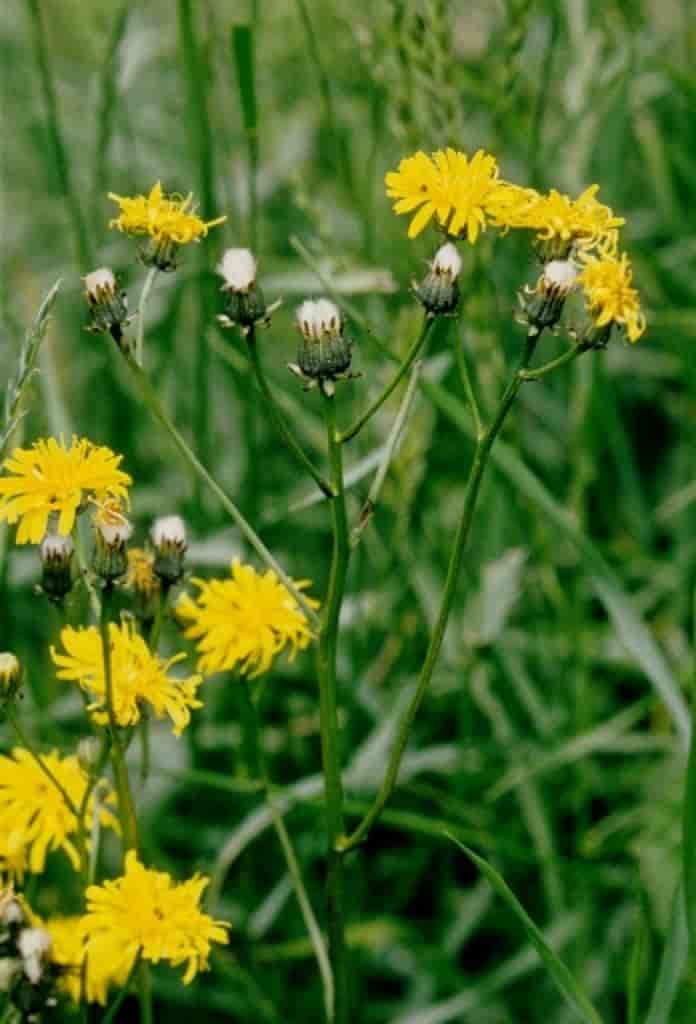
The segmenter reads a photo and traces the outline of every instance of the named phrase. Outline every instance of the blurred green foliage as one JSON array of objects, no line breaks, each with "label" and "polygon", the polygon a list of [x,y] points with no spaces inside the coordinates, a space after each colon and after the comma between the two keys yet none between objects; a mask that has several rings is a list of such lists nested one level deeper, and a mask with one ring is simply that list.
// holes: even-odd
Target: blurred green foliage
[{"label": "blurred green foliage", "polygon": [[[419,324],[407,284],[431,252],[432,237],[410,242],[384,195],[383,174],[411,151],[449,145],[495,152],[507,179],[574,193],[597,180],[604,200],[627,219],[624,235],[650,325],[637,347],[620,343],[523,392],[505,430],[508,458],[526,463],[569,517],[580,544],[499,463],[485,482],[456,606],[431,691],[418,718],[400,786],[381,823],[348,863],[349,935],[356,974],[355,1019],[368,1024],[567,1022],[574,1019],[528,946],[519,924],[444,831],[489,858],[586,987],[606,1022],[647,1020],[680,873],[684,746],[650,680],[644,643],[656,643],[660,673],[688,699],[694,664],[696,365],[696,156],[696,16],[690,0],[448,2],[380,0],[368,5],[260,0],[247,8],[214,0],[101,4],[71,0],[11,0],[1,24],[3,124],[2,379],[14,375],[23,333],[55,279],[63,280],[18,441],[73,431],[120,451],[135,481],[132,512],[142,537],[154,515],[180,511],[190,522],[192,569],[219,572],[243,546],[212,498],[198,489],[165,436],[138,405],[112,345],[86,332],[79,274],[104,264],[120,273],[134,308],[143,276],[132,242],[106,227],[114,211],[106,193],[139,194],[160,178],[168,191],[195,192],[205,219],[226,212],[228,222],[158,282],[147,314],[146,363],[176,421],[291,573],[323,591],[330,547],[329,516],[279,444],[255,396],[240,340],[214,323],[221,305],[212,268],[224,246],[256,242],[264,291],[286,301],[260,342],[265,365],[301,439],[323,457],[318,397],[303,395],[284,367],[294,356],[293,305],[322,286],[291,242],[293,235],[392,349],[404,352]],[[156,1019],[261,1022],[320,1020],[321,988],[275,834],[239,778],[239,701],[233,682],[207,682],[197,724],[178,742],[163,727],[153,730],[153,777],[138,795],[146,856],[181,878],[210,869],[224,844],[231,860],[216,915],[233,921],[230,946],[189,990],[165,970],[155,972]],[[471,452],[471,441],[430,389],[419,396],[381,501],[351,570],[339,662],[342,737],[351,814],[364,810],[383,767],[396,713],[411,691],[434,614]],[[523,240],[487,236],[465,253],[460,320],[439,331],[429,372],[447,395],[463,400],[451,345],[466,345],[486,409],[490,412],[522,335],[512,318],[516,289],[538,272]],[[287,817],[314,904],[323,911],[323,842],[316,685],[309,655],[274,670],[263,696],[264,741],[273,778],[281,788],[302,785]],[[0,538],[0,648],[14,650],[29,668],[24,718],[39,743],[71,749],[82,734],[81,705],[53,676],[47,655],[60,621],[33,593],[39,559],[5,531]],[[391,372],[369,333],[349,317],[362,379],[340,387],[339,416],[347,424]],[[75,883],[57,859],[30,890],[41,910],[70,909]],[[346,452],[348,473],[385,441],[398,402],[395,398]],[[686,967],[671,1010],[649,1019],[686,1024],[696,1018],[695,972]],[[613,572],[632,617],[612,612],[586,541]],[[354,515],[370,484],[364,475],[349,492]],[[43,25],[44,73],[34,17],[39,9]],[[170,623],[163,638],[168,649],[183,643]],[[258,160],[256,203],[248,167]]]}]

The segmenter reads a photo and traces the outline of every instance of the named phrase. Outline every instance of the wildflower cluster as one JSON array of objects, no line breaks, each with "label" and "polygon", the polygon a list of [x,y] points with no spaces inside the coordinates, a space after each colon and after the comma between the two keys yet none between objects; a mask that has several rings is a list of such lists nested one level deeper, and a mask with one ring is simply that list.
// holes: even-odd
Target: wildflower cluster
[{"label": "wildflower cluster", "polygon": [[577,285],[581,286],[592,322],[583,340],[590,347],[607,342],[613,324],[624,329],[630,342],[638,341],[646,326],[637,293],[631,284],[632,272],[628,254],[619,252],[619,231],[625,221],[598,199],[599,185],[593,184],[574,199],[553,189],[544,194],[501,179],[496,158],[479,149],[470,160],[465,153],[450,148],[430,155],[420,152],[401,161],[399,168],[386,174],[387,194],[395,200],[394,209],[397,214],[415,213],[408,230],[409,238],[416,238],[431,220],[450,237],[467,239],[472,245],[489,225],[505,232],[521,229],[531,231],[546,266],[534,289],[526,289],[522,299],[527,323],[537,331],[556,324],[566,297]]}]

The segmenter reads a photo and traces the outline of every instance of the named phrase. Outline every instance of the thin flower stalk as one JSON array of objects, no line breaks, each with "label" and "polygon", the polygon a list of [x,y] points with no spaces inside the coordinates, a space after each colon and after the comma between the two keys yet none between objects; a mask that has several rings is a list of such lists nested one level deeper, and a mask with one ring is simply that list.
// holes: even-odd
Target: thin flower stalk
[{"label": "thin flower stalk", "polygon": [[247,338],[247,350],[258,386],[266,402],[266,406],[273,420],[275,426],[288,449],[296,460],[310,475],[322,492],[330,499],[333,495],[332,487],[315,466],[291,433],[275,400],[262,366],[255,336],[255,329],[251,325]]},{"label": "thin flower stalk", "polygon": [[137,328],[135,354],[135,359],[139,366],[143,367],[144,353],[144,316],[146,305],[148,300],[158,272],[158,268],[152,265],[149,269],[145,279],[139,302],[137,316]]},{"label": "thin flower stalk", "polygon": [[379,818],[391,796],[396,785],[400,766],[414,720],[429,686],[442,644],[457,587],[463,555],[469,535],[482,479],[492,447],[519,390],[525,379],[524,375],[534,350],[538,336],[528,336],[518,368],[508,383],[492,422],[478,442],[467,482],[462,512],[454,540],[437,618],[420,673],[415,693],[404,715],[390,755],[384,779],[370,809],[353,832],[337,841],[337,849],[344,854],[359,845]]},{"label": "thin flower stalk", "polygon": [[124,852],[133,849],[137,851],[138,847],[137,821],[125,758],[125,752],[120,735],[114,707],[113,685],[111,655],[111,641],[109,629],[111,618],[111,588],[104,588],[100,620],[100,629],[104,666],[105,692],[105,701],[111,737],[111,756],[121,824],[123,835]]},{"label": "thin flower stalk", "polygon": [[165,411],[155,390],[141,367],[128,354],[123,355],[130,369],[143,401],[151,414],[167,432],[181,454],[196,474],[213,492],[251,546],[265,563],[273,570],[296,599],[311,622],[316,625],[318,619],[317,614],[282,568],[250,524],[234,503],[211,475],[186,442]]},{"label": "thin flower stalk", "polygon": [[349,1018],[348,977],[347,952],[345,938],[344,874],[343,857],[338,844],[344,833],[343,794],[338,737],[336,664],[340,613],[344,592],[350,553],[350,548],[345,499],[341,448],[336,429],[335,397],[322,392],[325,416],[332,487],[336,496],[331,500],[333,532],[333,545],[329,584],[318,637],[317,663],[320,697],[320,728],[323,772],[325,782],[327,839],[328,843],[327,888],[329,947],[334,974],[337,1024],[346,1024]]},{"label": "thin flower stalk", "polygon": [[388,399],[415,362],[425,345],[430,335],[435,319],[431,317],[425,317],[420,332],[412,344],[398,370],[390,381],[361,417],[357,420],[355,424],[339,434],[337,438],[339,444],[343,444],[355,437]]}]

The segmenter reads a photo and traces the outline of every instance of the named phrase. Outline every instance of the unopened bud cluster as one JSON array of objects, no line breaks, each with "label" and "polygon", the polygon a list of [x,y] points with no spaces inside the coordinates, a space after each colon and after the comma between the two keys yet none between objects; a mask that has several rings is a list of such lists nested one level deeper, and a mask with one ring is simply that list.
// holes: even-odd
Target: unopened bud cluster
[{"label": "unopened bud cluster", "polygon": [[296,324],[301,336],[301,342],[298,350],[297,363],[289,364],[289,369],[305,381],[305,391],[319,386],[326,395],[334,394],[336,381],[349,379],[356,375],[350,373],[353,342],[344,335],[344,325],[339,309],[333,302],[323,298],[318,300],[308,300],[302,303],[296,312]]},{"label": "unopened bud cluster", "polygon": [[54,994],[60,969],[51,963],[49,956],[51,941],[49,934],[43,929],[31,926],[21,902],[11,888],[0,891],[0,1005],[3,1009],[3,1020],[24,1022],[36,1024],[43,1019],[43,1012],[57,1003]]}]

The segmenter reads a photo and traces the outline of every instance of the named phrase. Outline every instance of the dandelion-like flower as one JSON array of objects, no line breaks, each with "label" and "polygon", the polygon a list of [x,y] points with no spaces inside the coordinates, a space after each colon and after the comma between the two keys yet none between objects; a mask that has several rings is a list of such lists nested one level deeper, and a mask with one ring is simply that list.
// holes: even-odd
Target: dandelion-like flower
[{"label": "dandelion-like flower", "polygon": [[609,328],[613,324],[623,326],[630,341],[635,343],[646,329],[646,320],[640,306],[640,299],[637,291],[632,285],[632,270],[629,258],[625,252],[618,257],[610,252],[604,252],[597,256],[592,255],[584,258],[584,266],[578,278],[579,282],[583,287],[589,311],[593,317],[595,328]]},{"label": "dandelion-like flower", "polygon": [[169,874],[144,868],[134,851],[128,851],[125,860],[125,874],[121,877],[87,889],[87,912],[82,920],[88,961],[108,965],[113,974],[128,972],[138,956],[152,963],[166,961],[175,966],[187,964],[183,980],[188,985],[198,972],[207,968],[212,943],[227,943],[227,925],[212,918],[199,909],[202,894],[209,881],[198,874],[184,883],[176,883]]},{"label": "dandelion-like flower", "polygon": [[138,547],[128,549],[128,568],[125,580],[125,586],[133,594],[135,615],[145,621],[152,621],[156,615],[161,593],[161,583],[154,570],[154,553]]},{"label": "dandelion-like flower", "polygon": [[[77,818],[54,783],[41,768],[29,751],[23,748],[15,748],[10,756],[0,756],[0,834],[3,838],[0,848],[0,857],[6,858],[1,867],[9,872],[21,874],[20,864],[25,856],[29,871],[35,873],[43,871],[48,851],[61,849],[66,853],[75,869],[79,868],[79,856],[72,839],[78,828]],[[88,777],[81,767],[75,755],[61,757],[57,751],[40,756],[43,763],[70,798],[74,808],[80,808],[88,783]],[[100,816],[103,826],[117,827],[111,811],[103,809]],[[88,821],[93,807],[93,798],[89,799],[87,810]]]},{"label": "dandelion-like flower", "polygon": [[316,300],[306,300],[296,310],[296,325],[302,338],[298,352],[297,363],[288,364],[289,370],[305,381],[305,391],[320,386],[326,395],[333,395],[335,381],[352,379],[355,375],[350,372],[352,357],[352,341],[344,335],[344,323],[339,309],[332,301],[323,298]]},{"label": "dandelion-like flower", "polygon": [[29,449],[16,448],[3,465],[4,475],[0,475],[0,520],[13,524],[19,520],[16,543],[40,543],[47,531],[49,516],[58,515],[57,531],[65,536],[71,532],[77,515],[88,499],[104,500],[107,496],[126,499],[128,486],[132,483],[131,477],[119,468],[122,458],[107,447],[94,445],[90,440],[74,437],[69,448],[54,438],[36,441]]},{"label": "dandelion-like flower", "polygon": [[[82,918],[78,916],[49,918],[43,925],[51,940],[49,955],[51,963],[59,969],[59,981],[58,986],[76,1005],[80,1002],[82,995],[82,974],[86,951],[86,937]],[[127,979],[129,966],[121,964],[115,970],[113,964],[106,959],[89,956],[86,965],[84,990],[87,1001],[93,1003],[106,1004],[110,986],[121,987]]]},{"label": "dandelion-like flower", "polygon": [[193,194],[189,193],[185,198],[177,194],[165,195],[158,181],[147,196],[123,197],[110,192],[108,197],[120,206],[120,215],[109,222],[109,226],[131,235],[148,236],[151,240],[151,246],[143,255],[144,261],[165,270],[174,269],[176,248],[198,241],[207,235],[209,229],[224,222],[226,217],[219,217],[207,222],[198,217],[192,206]]},{"label": "dandelion-like flower", "polygon": [[494,215],[496,223],[505,228],[527,228],[535,231],[549,258],[564,259],[575,249],[581,251],[596,247],[616,248],[619,228],[625,223],[624,219],[615,215],[611,209],[597,199],[599,185],[593,184],[574,200],[552,188],[548,194],[538,194],[533,191],[510,186],[499,194]]},{"label": "dandelion-like flower", "polygon": [[[275,657],[288,645],[292,659],[298,651],[306,648],[313,638],[307,618],[295,599],[271,569],[261,575],[252,567],[235,560],[231,566],[231,578],[193,581],[200,590],[194,599],[184,594],[176,607],[177,617],[191,622],[186,631],[186,636],[197,640],[198,669],[207,675],[237,667],[241,674],[253,678],[269,670]],[[310,585],[309,580],[294,584],[302,590]],[[316,609],[318,603],[307,597],[308,604]]]},{"label": "dandelion-like flower", "polygon": [[396,200],[394,210],[397,214],[408,213],[420,208],[411,221],[408,231],[409,238],[415,238],[426,226],[432,218],[453,237],[466,237],[471,244],[475,243],[480,232],[485,229],[490,210],[495,207],[496,196],[505,183],[499,180],[499,169],[495,158],[480,149],[470,158],[463,152],[449,148],[429,156],[421,151],[401,161],[397,172],[389,172],[385,177],[388,196]]},{"label": "dandelion-like flower", "polygon": [[[182,652],[166,661],[150,651],[144,639],[130,622],[109,624],[110,652],[114,715],[120,726],[134,725],[140,720],[142,705],[147,703],[159,719],[167,714],[173,724],[174,734],[178,736],[189,723],[191,710],[203,706],[195,696],[202,679],[201,675],[192,675],[184,679],[171,678],[168,674],[171,667],[186,657]],[[75,682],[95,699],[88,709],[100,726],[109,722],[106,707],[106,684],[101,636],[96,627],[80,628],[66,627],[61,631],[60,638],[65,654],[51,647],[51,656],[58,669],[58,678]]]}]

